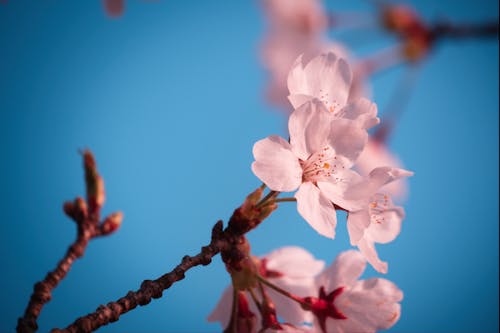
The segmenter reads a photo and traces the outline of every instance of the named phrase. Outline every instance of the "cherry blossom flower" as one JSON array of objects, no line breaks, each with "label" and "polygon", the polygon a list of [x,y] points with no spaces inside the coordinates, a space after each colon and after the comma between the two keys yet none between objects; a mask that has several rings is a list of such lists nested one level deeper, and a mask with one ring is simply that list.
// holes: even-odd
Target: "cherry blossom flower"
[{"label": "cherry blossom flower", "polygon": [[403,294],[399,288],[388,280],[380,278],[373,278],[366,280],[358,280],[366,266],[366,260],[358,251],[350,250],[340,254],[332,264],[316,278],[316,290],[319,297],[309,297],[305,299],[309,309],[314,315],[314,326],[318,325],[322,333],[336,333],[359,332],[367,333],[389,328],[395,324],[399,318],[401,310],[399,302],[403,299]]},{"label": "cherry blossom flower", "polygon": [[[317,260],[307,251],[299,247],[290,246],[276,250],[256,260],[258,267],[259,274],[264,278],[283,289],[289,290],[301,297],[312,294],[314,282],[314,277],[323,270],[325,265],[323,261]],[[291,329],[299,329],[291,324],[299,324],[303,322],[312,320],[311,314],[304,311],[298,304],[278,293],[265,287],[276,308],[277,314],[291,325],[283,325],[283,327],[290,330],[284,332],[295,332]],[[219,321],[223,328],[227,327],[230,319],[233,289],[230,285],[224,292],[215,308],[209,316],[208,321]],[[260,316],[257,307],[251,301],[250,306],[250,311],[256,314],[260,323]]]},{"label": "cherry blossom flower", "polygon": [[359,208],[354,201],[344,199],[344,193],[351,183],[358,180],[360,176],[350,168],[363,148],[367,139],[367,133],[363,125],[369,121],[372,110],[369,105],[361,103],[345,109],[333,114],[327,111],[323,103],[314,99],[303,104],[290,115],[289,122],[290,143],[279,136],[271,136],[256,143],[253,149],[255,160],[252,165],[253,172],[260,179],[272,190],[282,192],[289,192],[298,189],[295,195],[298,211],[311,226],[320,234],[330,238],[335,237],[336,216],[334,204],[348,210]]},{"label": "cherry blossom flower", "polygon": [[272,29],[291,31],[302,34],[314,34],[325,30],[328,23],[328,19],[320,1],[316,0],[264,0],[263,3],[265,11],[268,16]]},{"label": "cherry blossom flower", "polygon": [[393,241],[400,232],[402,221],[405,215],[403,208],[394,205],[390,196],[379,191],[386,184],[399,179],[413,175],[413,173],[402,169],[387,167],[380,167],[375,169],[369,174],[368,178],[352,186],[346,195],[361,200],[362,197],[367,198],[367,201],[363,208],[359,210],[350,211],[347,220],[348,230],[351,244],[357,246],[370,263],[378,272],[387,273],[388,268],[388,264],[380,260],[374,246],[374,242],[381,243],[387,243]]},{"label": "cherry blossom flower", "polygon": [[353,79],[353,75],[350,66],[345,59],[341,58],[333,52],[328,52],[320,55],[305,63],[303,57],[297,58],[290,71],[288,76],[287,83],[290,94],[288,97],[292,105],[296,109],[306,102],[315,99],[320,100],[331,113],[338,116],[350,119],[358,116],[362,126],[367,129],[379,124],[379,119],[376,117],[377,111],[376,105],[365,98],[359,98],[355,100],[349,97]]},{"label": "cherry blossom flower", "polygon": [[267,90],[267,96],[271,102],[284,106],[289,107],[287,99],[288,92],[286,82],[289,70],[295,59],[301,54],[306,54],[306,57],[311,57],[320,52],[327,25],[327,18],[319,0],[264,0],[263,6],[268,18],[268,30],[263,41],[261,54],[262,62],[270,74]]},{"label": "cherry blossom flower", "polygon": [[[368,141],[363,151],[358,158],[356,162],[356,170],[363,176],[367,176],[372,169],[381,166],[389,166],[397,168],[403,168],[402,164],[398,157],[391,152],[387,145],[374,138],[369,137]],[[396,201],[400,202],[406,199],[408,192],[408,183],[406,178],[401,178],[383,186],[380,191],[391,195]]]}]

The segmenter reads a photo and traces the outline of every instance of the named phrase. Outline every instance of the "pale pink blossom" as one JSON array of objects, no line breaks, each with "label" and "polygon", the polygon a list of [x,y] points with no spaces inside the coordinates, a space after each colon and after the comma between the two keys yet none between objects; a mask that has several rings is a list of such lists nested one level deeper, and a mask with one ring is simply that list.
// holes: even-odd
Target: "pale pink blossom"
[{"label": "pale pink blossom", "polygon": [[364,104],[350,105],[338,113],[330,113],[322,102],[316,99],[312,99],[303,104],[289,116],[289,124],[290,142],[278,136],[271,136],[256,143],[253,148],[255,160],[252,165],[252,169],[256,176],[260,179],[272,190],[282,192],[289,192],[298,189],[295,195],[298,211],[311,226],[320,234],[330,238],[335,237],[336,215],[334,204],[348,210],[359,208],[354,201],[345,200],[344,194],[351,183],[358,180],[360,176],[354,171],[350,169],[363,148],[367,138],[367,132],[363,126],[368,120],[366,114],[371,112],[370,105]]},{"label": "pale pink blossom", "polygon": [[[388,146],[384,143],[370,137],[363,151],[358,158],[356,162],[356,169],[360,174],[364,176],[368,175],[370,171],[379,166],[390,166],[396,168],[402,168],[403,166],[399,158],[391,152]],[[408,182],[406,178],[401,178],[382,187],[380,191],[391,195],[397,202],[401,202],[407,197],[408,191]]]},{"label": "pale pink blossom", "polygon": [[287,97],[289,93],[287,86],[287,78],[291,67],[298,56],[302,54],[305,59],[311,59],[313,56],[322,52],[322,38],[315,35],[312,36],[279,30],[267,33],[262,44],[261,51],[261,61],[268,74],[266,92],[266,96],[269,101],[277,105],[284,107],[287,112],[293,111]]},{"label": "pale pink blossom", "polygon": [[346,196],[352,198],[359,200],[367,200],[362,209],[350,211],[348,216],[347,223],[351,244],[357,246],[370,263],[378,272],[387,273],[388,268],[388,264],[380,260],[375,248],[374,243],[387,243],[393,241],[400,232],[402,221],[405,215],[403,208],[394,205],[390,196],[380,191],[380,189],[385,187],[384,185],[396,180],[413,175],[413,173],[402,169],[387,167],[380,167],[373,170],[366,179],[357,184],[352,185]]},{"label": "pale pink blossom", "polygon": [[280,30],[292,31],[298,34],[317,34],[327,29],[328,19],[321,3],[319,0],[264,0],[263,3],[265,11],[269,18],[271,29]]},{"label": "pale pink blossom", "polygon": [[263,65],[270,74],[267,90],[267,96],[271,102],[288,107],[286,81],[289,70],[295,59],[301,54],[310,57],[320,52],[328,20],[320,1],[316,0],[264,0],[263,5],[268,21],[268,28],[262,46],[261,56]]},{"label": "pale pink blossom", "polygon": [[[259,274],[264,278],[281,288],[289,291],[301,297],[309,295],[313,292],[314,281],[314,277],[323,270],[325,264],[322,260],[317,260],[307,251],[299,247],[291,246],[281,248],[270,253],[257,260]],[[306,312],[296,303],[282,295],[271,289],[264,287],[275,306],[278,315],[291,325],[283,325],[290,330],[284,332],[295,332],[291,329],[300,329],[290,324],[299,324],[303,322],[312,320],[311,313]],[[209,316],[208,321],[219,321],[223,328],[227,327],[230,319],[233,289],[231,285],[224,291],[222,296],[215,308]],[[254,303],[250,301],[250,308],[251,312],[256,314],[259,323],[261,318],[258,310]],[[255,294],[260,294],[256,287]]]},{"label": "pale pink blossom", "polygon": [[306,102],[316,99],[321,101],[332,114],[338,117],[350,119],[356,119],[362,127],[368,129],[378,124],[380,120],[376,117],[377,111],[377,107],[367,99],[362,97],[355,99],[349,97],[353,79],[351,68],[347,61],[331,51],[320,55],[306,62],[301,55],[293,65],[289,73],[287,80],[287,85],[290,93],[288,97],[292,105],[296,109]]},{"label": "pale pink blossom", "polygon": [[341,253],[332,264],[316,278],[316,290],[318,297],[310,297],[305,300],[310,304],[314,317],[314,326],[323,333],[344,333],[359,332],[368,333],[389,328],[395,324],[400,317],[401,309],[399,302],[403,299],[403,294],[397,286],[388,280],[380,278],[373,278],[366,280],[358,280],[366,266],[366,261],[361,253],[352,250]]}]

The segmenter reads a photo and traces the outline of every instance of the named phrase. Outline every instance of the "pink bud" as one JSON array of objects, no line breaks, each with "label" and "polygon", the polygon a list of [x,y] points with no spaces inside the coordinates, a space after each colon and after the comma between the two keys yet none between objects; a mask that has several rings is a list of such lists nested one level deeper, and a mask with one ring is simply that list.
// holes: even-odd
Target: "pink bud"
[{"label": "pink bud", "polygon": [[107,235],[112,233],[116,231],[120,226],[122,222],[123,218],[123,213],[121,212],[115,212],[108,216],[101,225],[100,228],[102,235]]}]

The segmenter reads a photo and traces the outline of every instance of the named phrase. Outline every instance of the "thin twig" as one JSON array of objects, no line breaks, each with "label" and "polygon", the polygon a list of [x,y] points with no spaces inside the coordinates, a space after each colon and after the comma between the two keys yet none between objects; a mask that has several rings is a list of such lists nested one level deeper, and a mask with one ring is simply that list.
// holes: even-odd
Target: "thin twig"
[{"label": "thin twig", "polygon": [[100,210],[104,202],[104,183],[97,170],[96,164],[93,155],[88,149],[83,152],[83,162],[85,173],[85,179],[87,195],[87,201],[79,197],[72,202],[66,202],[64,205],[64,210],[67,215],[74,220],[77,226],[77,238],[67,250],[64,256],[59,262],[54,270],[50,271],[43,280],[38,282],[34,285],[34,289],[24,313],[23,317],[19,317],[16,329],[18,333],[34,333],[38,328],[37,320],[42,310],[43,306],[51,300],[52,296],[52,292],[65,277],[68,273],[75,260],[83,256],[86,248],[90,240],[97,237],[110,234],[117,230],[121,222],[123,216],[120,212],[114,213],[109,216],[100,224]]},{"label": "thin twig", "polygon": [[196,266],[201,265],[205,266],[211,263],[212,258],[220,252],[224,245],[224,235],[222,229],[222,221],[218,221],[213,228],[211,241],[209,245],[202,247],[201,252],[194,256],[185,256],[180,263],[170,272],[155,280],[144,280],[137,291],[130,291],[123,297],[114,302],[99,306],[96,311],[80,318],[64,329],[53,329],[51,333],[62,333],[91,332],[111,322],[117,321],[121,315],[126,313],[134,309],[138,306],[143,306],[149,304],[152,299],[156,299],[161,297],[164,290],[168,289],[177,281],[184,279],[186,271]]}]

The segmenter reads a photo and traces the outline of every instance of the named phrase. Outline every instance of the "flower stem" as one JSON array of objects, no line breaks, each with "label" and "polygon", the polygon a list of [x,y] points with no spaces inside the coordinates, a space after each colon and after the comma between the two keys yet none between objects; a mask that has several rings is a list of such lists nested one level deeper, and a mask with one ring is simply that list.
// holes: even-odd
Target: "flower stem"
[{"label": "flower stem", "polygon": [[257,208],[259,208],[267,204],[270,199],[274,199],[280,192],[276,191],[270,191],[270,192],[254,206]]},{"label": "flower stem", "polygon": [[257,297],[255,294],[255,290],[254,292],[253,288],[248,289],[248,293],[249,292],[254,303],[258,309],[261,314],[262,312],[262,306]]},{"label": "flower stem", "polygon": [[285,202],[295,202],[297,201],[296,198],[292,197],[286,197],[284,198],[277,198],[273,200],[274,203]]},{"label": "flower stem", "polygon": [[271,283],[258,274],[257,276],[258,280],[262,283],[281,294],[295,301],[301,305],[308,305],[304,300],[304,299],[293,294]]}]

